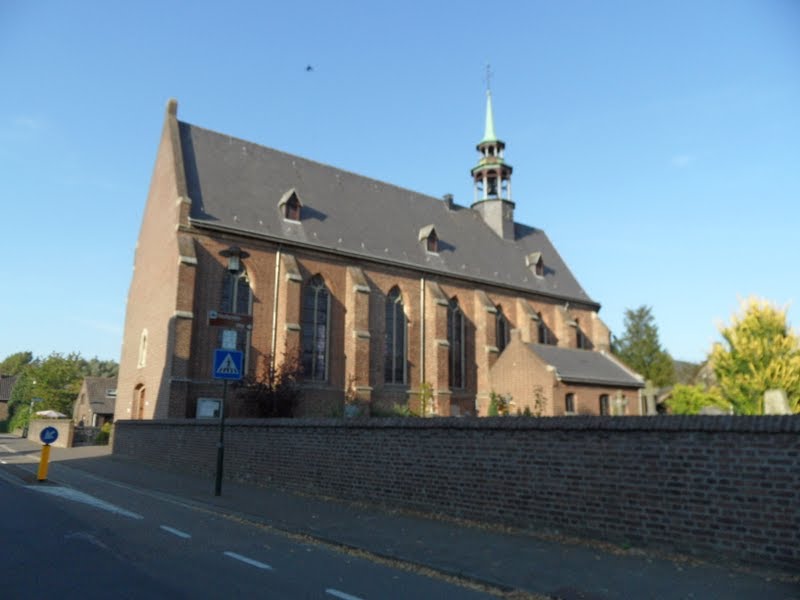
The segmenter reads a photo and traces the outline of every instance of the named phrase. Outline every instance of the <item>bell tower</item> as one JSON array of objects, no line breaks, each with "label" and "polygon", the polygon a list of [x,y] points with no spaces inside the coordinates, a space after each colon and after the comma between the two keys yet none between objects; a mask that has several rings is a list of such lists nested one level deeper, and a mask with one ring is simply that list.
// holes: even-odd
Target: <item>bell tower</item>
[{"label": "bell tower", "polygon": [[480,155],[478,163],[471,171],[474,184],[474,201],[471,208],[479,212],[486,223],[503,239],[514,240],[514,204],[511,198],[511,176],[513,169],[504,159],[505,142],[498,139],[495,132],[491,91],[489,87],[490,72],[487,66],[486,116],[484,136],[476,147]]}]

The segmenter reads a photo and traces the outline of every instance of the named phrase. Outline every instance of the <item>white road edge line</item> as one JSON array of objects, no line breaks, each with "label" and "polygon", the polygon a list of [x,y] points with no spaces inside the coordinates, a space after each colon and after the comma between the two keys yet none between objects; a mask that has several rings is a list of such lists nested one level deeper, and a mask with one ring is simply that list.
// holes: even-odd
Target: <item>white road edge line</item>
[{"label": "white road edge line", "polygon": [[188,539],[192,537],[190,534],[184,532],[166,525],[160,525],[160,529],[161,529],[176,536],[184,539]]},{"label": "white road edge line", "polygon": [[17,452],[18,451],[14,449],[9,447],[9,446],[2,444],[0,444],[0,448],[4,449],[5,450],[10,453],[16,454]]},{"label": "white road edge line", "polygon": [[230,551],[225,551],[223,554],[229,557],[240,561],[255,567],[262,569],[268,570],[272,570],[272,567],[269,565],[244,556]]},{"label": "white road edge line", "polygon": [[360,597],[354,596],[338,590],[331,588],[329,588],[324,591],[328,594],[343,600],[362,600]]},{"label": "white road edge line", "polygon": [[131,512],[112,504],[74,489],[62,487],[51,487],[25,486],[29,489],[61,497],[73,501],[79,502],[123,516],[139,520],[145,519],[144,517],[136,513]]}]

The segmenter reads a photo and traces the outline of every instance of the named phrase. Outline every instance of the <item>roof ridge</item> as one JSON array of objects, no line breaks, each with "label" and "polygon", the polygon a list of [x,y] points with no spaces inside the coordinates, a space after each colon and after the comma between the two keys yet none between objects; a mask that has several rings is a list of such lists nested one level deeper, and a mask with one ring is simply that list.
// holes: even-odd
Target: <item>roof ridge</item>
[{"label": "roof ridge", "polygon": [[[184,121],[179,121],[180,124],[225,138],[229,138],[233,140],[261,148],[295,159],[299,159],[318,166],[330,171],[340,172],[355,177],[427,199],[440,204],[444,207],[444,202],[441,198],[418,191],[353,171],[315,160],[301,155],[288,152],[269,146],[211,129],[200,126]],[[465,205],[453,204],[465,209],[470,209]],[[525,225],[523,222],[518,224]]]}]

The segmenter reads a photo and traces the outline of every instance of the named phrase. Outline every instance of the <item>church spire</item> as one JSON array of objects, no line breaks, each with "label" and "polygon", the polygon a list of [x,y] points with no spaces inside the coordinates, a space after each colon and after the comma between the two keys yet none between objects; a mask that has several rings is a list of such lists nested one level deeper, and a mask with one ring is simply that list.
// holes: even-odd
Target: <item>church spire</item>
[{"label": "church spire", "polygon": [[511,176],[513,169],[504,159],[505,143],[497,137],[495,130],[491,90],[489,86],[491,71],[487,65],[486,115],[484,136],[476,148],[481,155],[477,164],[471,171],[474,183],[475,196],[472,208],[479,212],[488,225],[503,239],[514,239],[514,223],[513,214],[514,204],[511,199]]},{"label": "church spire", "polygon": [[494,127],[494,120],[492,106],[492,101],[491,90],[487,89],[486,93],[487,97],[485,125],[485,132],[481,143],[490,142],[496,142],[497,140]]}]

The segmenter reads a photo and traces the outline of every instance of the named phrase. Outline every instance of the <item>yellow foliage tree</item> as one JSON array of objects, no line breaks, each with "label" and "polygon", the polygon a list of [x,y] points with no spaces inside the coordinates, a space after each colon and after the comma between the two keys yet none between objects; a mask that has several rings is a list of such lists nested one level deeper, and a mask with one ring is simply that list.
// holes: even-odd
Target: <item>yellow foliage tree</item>
[{"label": "yellow foliage tree", "polygon": [[730,326],[720,328],[723,342],[715,345],[711,353],[711,360],[722,396],[732,404],[736,414],[762,414],[764,392],[770,389],[782,389],[786,392],[792,412],[800,413],[800,339],[788,326],[785,308],[778,308],[766,300],[751,298],[742,302],[741,314],[734,314]]}]

